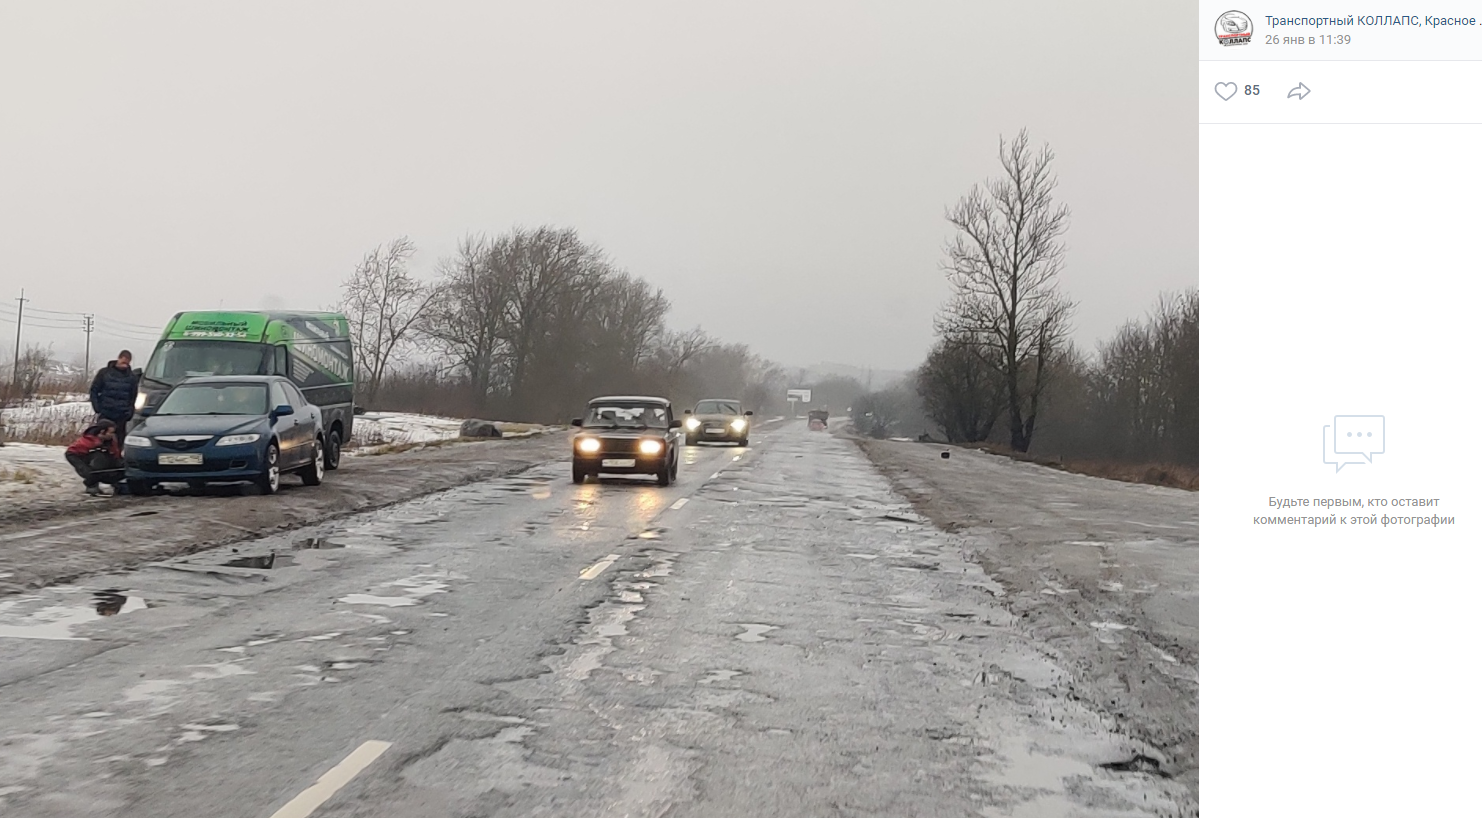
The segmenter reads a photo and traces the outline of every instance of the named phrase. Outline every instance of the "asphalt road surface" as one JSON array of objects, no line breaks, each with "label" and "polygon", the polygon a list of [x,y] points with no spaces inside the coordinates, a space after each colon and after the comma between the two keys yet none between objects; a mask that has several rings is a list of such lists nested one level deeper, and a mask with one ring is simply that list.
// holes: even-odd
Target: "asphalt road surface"
[{"label": "asphalt road surface", "polygon": [[574,487],[566,461],[546,461],[523,472],[312,527],[67,586],[0,598],[0,815],[290,818],[306,816],[961,816],[1196,815],[1196,796],[1160,770],[1159,752],[1116,728],[1117,721],[1081,695],[1054,653],[1020,627],[965,542],[918,519],[851,441],[788,424],[754,439],[752,449],[687,447],[675,487],[619,478]]}]

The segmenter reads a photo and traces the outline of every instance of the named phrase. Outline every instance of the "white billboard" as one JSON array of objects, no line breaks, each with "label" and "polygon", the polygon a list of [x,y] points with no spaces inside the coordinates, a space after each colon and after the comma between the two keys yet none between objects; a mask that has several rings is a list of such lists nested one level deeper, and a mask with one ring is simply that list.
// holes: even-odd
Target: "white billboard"
[{"label": "white billboard", "polygon": [[789,389],[787,392],[787,400],[794,401],[805,403],[811,402],[811,389]]}]

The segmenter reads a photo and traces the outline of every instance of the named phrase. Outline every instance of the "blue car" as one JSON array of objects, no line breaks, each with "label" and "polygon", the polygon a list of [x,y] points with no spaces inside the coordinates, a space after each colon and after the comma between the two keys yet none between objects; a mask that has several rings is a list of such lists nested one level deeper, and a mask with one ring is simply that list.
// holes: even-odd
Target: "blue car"
[{"label": "blue car", "polygon": [[277,493],[283,473],[297,473],[308,487],[321,484],[325,469],[325,436],[320,408],[308,402],[291,380],[276,376],[216,376],[190,378],[173,387],[159,404],[141,411],[144,419],[127,434],[124,447],[125,475],[131,494],[151,494],[163,483],[185,483],[195,488],[214,483],[251,483],[263,494]]}]

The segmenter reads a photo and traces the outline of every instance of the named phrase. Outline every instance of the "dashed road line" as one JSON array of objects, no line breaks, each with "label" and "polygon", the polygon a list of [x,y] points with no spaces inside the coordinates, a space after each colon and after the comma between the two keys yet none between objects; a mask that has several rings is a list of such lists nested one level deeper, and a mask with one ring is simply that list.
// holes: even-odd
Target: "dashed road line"
[{"label": "dashed road line", "polygon": [[615,562],[622,557],[621,555],[611,554],[586,569],[579,575],[581,580],[591,580],[598,576]]},{"label": "dashed road line", "polygon": [[341,762],[318,779],[315,784],[305,790],[274,813],[270,818],[307,818],[382,754],[391,746],[390,742],[371,740],[360,745]]},{"label": "dashed road line", "polygon": [[672,510],[678,510],[684,507],[689,502],[689,498],[680,498],[673,503],[669,508]]}]

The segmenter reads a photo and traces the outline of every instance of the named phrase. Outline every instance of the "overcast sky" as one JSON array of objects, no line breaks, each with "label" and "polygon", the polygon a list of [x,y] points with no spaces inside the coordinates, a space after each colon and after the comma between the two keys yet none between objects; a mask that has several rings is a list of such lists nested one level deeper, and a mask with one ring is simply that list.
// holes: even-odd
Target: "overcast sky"
[{"label": "overcast sky", "polygon": [[670,296],[674,326],[696,325],[788,365],[829,361],[899,370],[916,365],[932,342],[932,317],[948,293],[940,270],[944,207],[996,170],[997,139],[1023,127],[1057,151],[1061,198],[1073,210],[1063,288],[1079,305],[1075,339],[1088,347],[1147,310],[1159,293],[1197,284],[1194,5],[1166,0],[1089,9],[1085,2],[465,2],[7,3],[0,7],[0,307],[0,347],[11,349],[18,289],[54,328],[29,328],[29,341],[81,340],[66,312],[94,312],[103,322],[97,345],[141,347],[176,310],[224,307],[320,308],[336,302],[339,284],[366,250],[405,233],[420,247],[414,268],[425,276],[464,234],[548,223],[572,227]]}]

